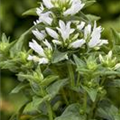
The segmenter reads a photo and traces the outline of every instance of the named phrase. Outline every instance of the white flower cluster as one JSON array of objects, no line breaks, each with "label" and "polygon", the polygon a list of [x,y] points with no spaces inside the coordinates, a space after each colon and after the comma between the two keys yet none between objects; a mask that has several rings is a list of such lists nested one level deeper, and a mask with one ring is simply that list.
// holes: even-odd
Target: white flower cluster
[{"label": "white flower cluster", "polygon": [[[34,24],[38,24],[42,22],[42,23],[50,25],[52,24],[53,18],[52,19],[53,11],[52,13],[50,9],[52,8],[56,8],[60,9],[60,10],[63,14],[65,16],[71,15],[75,15],[77,13],[83,8],[85,4],[80,1],[82,0],[42,0],[43,2],[43,4],[41,4],[40,8],[37,8],[37,14],[39,17],[39,19],[35,22],[34,23]],[[49,11],[45,12],[44,10],[47,8]]]},{"label": "white flower cluster", "polygon": [[[108,41],[106,40],[102,40],[101,37],[100,39],[102,30],[101,26],[97,27],[95,21],[94,26],[92,30],[92,26],[90,24],[86,26],[85,27],[85,22],[81,22],[81,23],[77,25],[77,28],[71,28],[71,21],[70,21],[65,24],[64,21],[60,20],[59,23],[59,27],[56,27],[57,32],[54,30],[50,28],[46,28],[47,33],[53,38],[52,42],[58,45],[63,45],[65,47],[67,46],[69,48],[78,48],[82,46],[82,45],[86,43],[87,44],[89,48],[93,48],[98,47],[98,49],[101,45],[105,44],[108,44]],[[81,31],[83,31],[83,38],[79,38]],[[78,31],[76,34],[76,29],[79,29],[80,33]]]},{"label": "white flower cluster", "polygon": [[[63,48],[71,49],[75,49],[83,47],[85,43],[88,47],[89,48],[98,48],[102,45],[104,44],[108,44],[108,41],[106,40],[102,40],[101,38],[101,34],[102,30],[101,26],[97,27],[96,22],[94,22],[94,27],[91,26],[91,24],[87,24],[86,26],[86,23],[82,21],[81,22],[77,21],[75,25],[75,21],[67,21],[59,20],[58,22],[58,26],[57,26],[53,28],[52,25],[52,20],[53,22],[52,14],[54,17],[54,13],[51,10],[51,8],[59,8],[62,12],[65,17],[69,15],[74,15],[80,11],[83,7],[84,5],[85,4],[80,1],[82,0],[43,0],[43,4],[41,4],[40,8],[37,8],[36,12],[39,17],[38,20],[33,23],[36,25],[42,23],[46,25],[45,29],[40,31],[37,29],[36,29],[32,31],[35,36],[42,44],[42,46],[38,44],[35,40],[31,40],[33,41],[29,43],[29,47],[35,51],[39,56],[40,57],[36,56],[29,55],[28,60],[32,60],[36,62],[39,62],[39,64],[47,64],[50,60],[52,56],[52,54],[54,50],[53,45],[56,46],[60,46]],[[46,12],[43,11],[47,8],[49,10]],[[49,38],[47,41],[46,37]],[[73,27],[72,25],[73,23]]]}]

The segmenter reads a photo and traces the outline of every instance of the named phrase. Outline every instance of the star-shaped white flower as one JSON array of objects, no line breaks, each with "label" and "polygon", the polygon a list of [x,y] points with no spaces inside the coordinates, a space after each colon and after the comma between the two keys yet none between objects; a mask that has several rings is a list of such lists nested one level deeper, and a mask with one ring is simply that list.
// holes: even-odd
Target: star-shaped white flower
[{"label": "star-shaped white flower", "polygon": [[82,0],[70,0],[71,4],[71,7],[69,8],[65,11],[64,11],[63,15],[66,16],[70,15],[74,15],[80,11],[84,6],[85,4],[80,1]]},{"label": "star-shaped white flower", "polygon": [[[86,41],[82,39],[78,39],[79,34],[78,33],[74,35],[71,37],[71,34],[73,34],[75,30],[76,29],[71,28],[71,21],[70,21],[65,24],[65,22],[61,20],[59,22],[59,27],[57,27],[55,28],[59,31],[57,33],[56,31],[52,29],[47,27],[46,30],[49,35],[54,39],[52,40],[54,44],[66,46],[69,48],[78,48],[82,46],[85,42]],[[61,39],[62,37],[62,41]]]},{"label": "star-shaped white flower", "polygon": [[53,13],[51,11],[47,11],[49,12],[42,13],[39,15],[39,19],[37,20],[35,21],[37,22],[34,22],[35,25],[41,23],[47,24],[50,25],[52,24],[53,18],[51,17]]},{"label": "star-shaped white flower", "polygon": [[45,8],[44,7],[42,3],[40,7],[36,9],[36,12],[39,17],[39,19],[35,21],[34,22],[35,25],[41,23],[42,23],[46,24],[51,25],[53,20],[51,16],[53,13],[51,11],[45,12],[44,13]]},{"label": "star-shaped white flower", "polygon": [[82,0],[43,0],[43,4],[44,4],[46,8],[50,9],[54,7],[61,8],[62,5],[63,15],[66,16],[71,15],[75,15],[77,13],[83,8],[85,4],[80,1]]},{"label": "star-shaped white flower", "polygon": [[37,39],[40,40],[44,40],[46,36],[46,34],[45,30],[39,31],[37,28],[36,30],[32,30],[32,32]]},{"label": "star-shaped white flower", "polygon": [[67,24],[65,24],[61,19],[59,22],[60,29],[58,26],[57,29],[61,35],[61,36],[65,42],[69,37],[71,33],[72,34],[75,30],[76,29],[73,29],[70,27],[71,23],[71,21],[67,22]]},{"label": "star-shaped white flower", "polygon": [[81,31],[84,27],[85,26],[85,22],[82,21],[81,23],[77,25],[77,29]]},{"label": "star-shaped white flower", "polygon": [[[31,41],[33,42],[29,42],[29,47],[35,51],[39,56],[31,55],[28,56],[28,60],[33,60],[35,62],[39,62],[39,64],[47,64],[50,60],[49,56],[50,56],[52,55],[48,55],[51,54],[50,52],[52,52],[52,50],[53,50],[51,45],[47,40],[43,41],[44,45],[48,48],[46,49],[42,49],[44,48],[40,45],[34,40]],[[47,53],[48,51],[48,54]]]},{"label": "star-shaped white flower", "polygon": [[101,28],[101,26],[97,27],[96,22],[95,20],[93,29],[92,31],[92,26],[90,24],[85,27],[84,32],[84,38],[85,40],[89,39],[88,44],[89,47],[92,48],[99,47],[104,44],[108,44],[108,40],[101,39],[102,26]]}]

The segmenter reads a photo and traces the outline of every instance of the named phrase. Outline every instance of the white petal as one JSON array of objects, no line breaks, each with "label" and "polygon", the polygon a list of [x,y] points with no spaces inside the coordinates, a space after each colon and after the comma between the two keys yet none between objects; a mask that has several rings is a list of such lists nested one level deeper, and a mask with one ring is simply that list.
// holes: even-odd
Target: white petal
[{"label": "white petal", "polygon": [[29,42],[29,47],[39,54],[41,56],[46,56],[42,47],[34,40],[31,41],[33,42]]},{"label": "white petal", "polygon": [[45,44],[51,51],[52,49],[52,47],[50,43],[45,39],[46,40],[42,42]]},{"label": "white petal", "polygon": [[51,12],[45,12],[47,13],[42,13],[39,17],[39,21],[43,22],[45,24],[51,25],[53,20],[50,15],[53,13]]},{"label": "white petal", "polygon": [[91,33],[91,38],[88,44],[90,48],[91,47],[92,48],[93,47],[97,47],[98,45],[101,41],[100,42],[101,32],[101,27],[97,27],[99,28],[94,28],[92,34]]},{"label": "white petal", "polygon": [[71,7],[64,12],[63,15],[65,16],[69,15],[73,15],[77,13],[83,8],[85,4],[82,4],[80,0],[74,0],[72,3]]},{"label": "white petal", "polygon": [[29,55],[27,59],[28,60],[33,60],[33,56]]},{"label": "white petal", "polygon": [[108,44],[108,40],[106,40],[100,39],[100,41],[98,45],[99,46],[103,45],[104,44]]},{"label": "white petal", "polygon": [[45,28],[47,32],[52,38],[57,39],[59,38],[59,36],[57,32],[50,28]]},{"label": "white petal", "polygon": [[66,28],[66,26],[64,22],[65,21],[59,20],[59,23],[60,29],[65,30]]},{"label": "white petal", "polygon": [[52,3],[51,4],[51,0],[42,0],[44,5],[49,9],[53,7],[54,7]]},{"label": "white petal", "polygon": [[66,24],[61,20],[60,19],[59,24],[60,28],[57,27],[57,29],[60,33],[62,38],[64,39],[62,40],[66,41],[66,39],[68,39],[71,33],[72,34],[75,30],[76,29],[72,29],[70,28],[71,22],[72,21],[67,22],[67,24]]},{"label": "white petal", "polygon": [[81,22],[78,26],[77,24],[77,29],[80,30],[82,30],[85,25],[85,22]]},{"label": "white petal", "polygon": [[33,60],[34,62],[38,62],[39,61],[39,57],[35,56],[33,56],[29,55],[27,59],[28,60]]},{"label": "white petal", "polygon": [[37,7],[36,12],[39,17],[42,12],[43,12],[44,8],[42,4],[41,4],[40,8],[38,8]]},{"label": "white petal", "polygon": [[39,64],[46,64],[50,61],[46,58],[40,58],[39,60]]},{"label": "white petal", "polygon": [[39,18],[38,20],[34,21],[33,24],[36,25],[42,22]]},{"label": "white petal", "polygon": [[61,41],[57,40],[52,40],[53,43],[57,45],[61,45],[63,43]]},{"label": "white petal", "polygon": [[84,30],[84,38],[87,39],[88,35],[92,34],[91,33],[91,28],[92,26],[90,24],[86,26]]},{"label": "white petal", "polygon": [[41,31],[41,33],[37,28],[36,30],[32,30],[32,32],[38,40],[43,40],[46,36],[46,35],[45,31]]},{"label": "white petal", "polygon": [[69,45],[70,47],[74,48],[78,48],[82,46],[85,42],[85,40],[83,39],[79,39]]}]

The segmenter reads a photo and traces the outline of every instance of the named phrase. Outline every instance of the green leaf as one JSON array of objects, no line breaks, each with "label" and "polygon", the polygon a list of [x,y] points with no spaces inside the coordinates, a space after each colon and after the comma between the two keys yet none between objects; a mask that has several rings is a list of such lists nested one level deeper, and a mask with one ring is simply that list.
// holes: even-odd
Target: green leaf
[{"label": "green leaf", "polygon": [[20,108],[18,112],[17,119],[19,120],[25,108],[31,101],[32,100],[29,100],[25,102]]},{"label": "green leaf", "polygon": [[22,73],[20,73],[16,75],[21,79],[19,80],[24,80],[25,79],[29,81],[34,80],[34,76],[30,75],[27,75],[26,73],[26,75]]},{"label": "green leaf", "polygon": [[89,14],[87,14],[86,17],[92,22],[100,20],[100,17],[95,15]]},{"label": "green leaf", "polygon": [[[106,103],[99,106],[102,106],[98,108],[97,113],[99,117],[109,120],[117,120],[116,117],[117,119],[119,115],[118,110],[115,106],[110,103]],[[118,120],[119,120],[119,119],[118,118]]]},{"label": "green leaf", "polygon": [[59,78],[59,76],[55,75],[51,75],[47,76],[43,81],[41,81],[40,85],[45,86],[47,86]]},{"label": "green leaf", "polygon": [[34,108],[39,107],[40,104],[46,101],[47,101],[51,100],[51,96],[49,95],[44,96],[42,99],[42,97],[34,96],[33,95],[33,99],[32,103]]},{"label": "green leaf", "polygon": [[113,43],[117,45],[120,45],[120,33],[119,33],[113,29],[111,29],[113,37]]},{"label": "green leaf", "polygon": [[53,54],[52,63],[57,63],[63,60],[67,59],[67,54],[69,53],[66,52],[62,53],[56,50],[55,51]]},{"label": "green leaf", "polygon": [[93,88],[89,88],[85,86],[82,86],[85,91],[87,92],[90,97],[90,99],[94,102],[96,99],[98,90]]},{"label": "green leaf", "polygon": [[11,94],[20,92],[22,90],[29,86],[30,85],[23,82],[21,83],[17,86],[11,91]]},{"label": "green leaf", "polygon": [[113,75],[119,75],[120,73],[117,71],[110,70],[106,69],[103,69],[103,70],[95,72],[94,75],[102,75],[100,76],[106,75],[104,76]]},{"label": "green leaf", "polygon": [[59,90],[65,86],[67,84],[68,80],[69,79],[61,79],[63,80],[59,80],[55,82],[49,86],[48,86],[46,90],[47,90],[48,94],[51,94],[53,98],[57,93],[58,95]]},{"label": "green leaf", "polygon": [[0,68],[3,69],[9,69],[10,71],[14,71],[14,72],[18,70],[18,66],[16,66],[16,63],[19,61],[15,60],[7,60],[5,61],[1,61],[0,64]]},{"label": "green leaf", "polygon": [[18,40],[17,39],[15,44],[14,44],[10,50],[10,54],[12,58],[13,57],[19,53],[17,52],[19,52],[24,48],[27,41],[26,37],[30,34],[31,34],[32,28],[33,30],[35,26],[32,27],[25,32],[20,36]]},{"label": "green leaf", "polygon": [[43,115],[39,115],[30,119],[31,120],[49,120],[49,118],[47,116]]},{"label": "green leaf", "polygon": [[80,114],[81,105],[77,103],[76,103],[69,105],[62,114],[62,115],[54,119],[57,120],[86,120],[86,115],[84,115]]},{"label": "green leaf", "polygon": [[114,79],[116,80],[111,81],[106,85],[109,87],[113,87],[120,88],[120,79]]},{"label": "green leaf", "polygon": [[85,5],[83,9],[90,6],[96,2],[96,0],[82,0],[83,2],[84,4],[85,2]]},{"label": "green leaf", "polygon": [[84,61],[79,58],[75,55],[73,55],[73,57],[78,69],[80,68],[80,69],[85,67],[85,65],[86,65]]},{"label": "green leaf", "polygon": [[6,38],[8,37],[4,34],[6,33],[3,33],[2,36],[1,40],[2,38],[2,42],[7,43],[9,43],[9,38]]},{"label": "green leaf", "polygon": [[30,15],[37,16],[36,9],[37,8],[33,8],[31,9],[30,9],[26,11],[22,14],[23,16]]}]

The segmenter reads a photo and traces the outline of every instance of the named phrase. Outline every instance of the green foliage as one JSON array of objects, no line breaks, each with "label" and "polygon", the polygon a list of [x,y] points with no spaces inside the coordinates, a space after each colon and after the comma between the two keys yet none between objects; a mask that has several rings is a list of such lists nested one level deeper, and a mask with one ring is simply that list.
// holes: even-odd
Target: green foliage
[{"label": "green foliage", "polygon": [[[5,34],[2,35],[0,45],[0,69],[7,69],[13,72],[17,77],[20,83],[10,92],[13,94],[21,92],[26,96],[27,100],[20,108],[13,118],[10,120],[27,120],[27,118],[21,118],[25,115],[28,115],[30,120],[105,120],[120,120],[120,111],[118,107],[114,105],[112,101],[108,98],[107,94],[108,88],[120,88],[120,62],[119,58],[120,56],[118,52],[120,50],[119,46],[120,42],[120,34],[112,28],[113,40],[111,43],[112,45],[104,43],[102,45],[102,39],[99,38],[102,30],[101,27],[96,28],[94,21],[99,20],[99,17],[90,14],[86,14],[82,11],[76,12],[78,13],[72,15],[71,13],[67,16],[63,15],[64,8],[61,2],[60,6],[53,8],[46,8],[41,12],[45,13],[51,11],[49,16],[44,16],[39,23],[36,22],[34,26],[30,28],[20,36],[17,40],[10,42],[10,38],[7,38]],[[41,40],[29,42],[28,36],[31,36],[32,31],[36,38],[39,36],[34,34],[34,30],[38,29],[40,37],[46,37]],[[35,7],[23,13],[23,15],[32,15],[42,17],[36,14]],[[83,0],[85,4],[84,8],[88,7],[96,1],[92,0]],[[35,111],[31,110],[25,112],[25,108],[29,105],[27,104],[31,104]],[[84,44],[78,47],[78,45],[73,42],[85,40]],[[80,29],[76,28],[82,21],[86,24]],[[94,36],[95,41],[90,45],[91,39]],[[68,21],[72,21],[70,28],[66,28],[69,26]],[[59,26],[64,26],[61,33]],[[69,29],[66,35],[64,29]],[[52,23],[49,24],[50,19],[53,19]],[[89,29],[87,25],[91,25],[91,30]],[[96,29],[97,33],[91,33]],[[59,20],[63,20],[64,22],[59,23]],[[52,31],[47,31],[46,28],[48,28]],[[65,39],[65,38],[69,34],[69,38]],[[56,44],[52,40],[59,42]],[[98,43],[94,46],[97,40]],[[68,24],[66,26],[62,24]],[[30,48],[28,48],[28,43],[29,45]],[[44,21],[48,19],[49,21]]]}]

